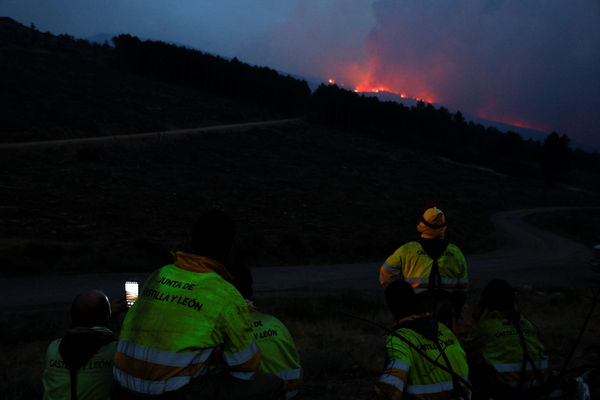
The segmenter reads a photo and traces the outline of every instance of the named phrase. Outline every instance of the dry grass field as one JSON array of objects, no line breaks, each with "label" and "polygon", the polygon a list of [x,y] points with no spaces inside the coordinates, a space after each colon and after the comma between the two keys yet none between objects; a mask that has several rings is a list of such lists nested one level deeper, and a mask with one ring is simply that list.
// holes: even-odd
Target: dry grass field
[{"label": "dry grass field", "polygon": [[503,238],[495,233],[489,217],[494,211],[530,207],[598,204],[598,193],[546,185],[538,180],[510,177],[405,148],[398,144],[300,122],[283,126],[138,141],[2,151],[0,161],[0,258],[3,276],[53,273],[152,270],[169,259],[168,251],[185,247],[188,231],[195,216],[208,207],[222,207],[238,221],[239,233],[236,252],[251,266],[344,263],[378,260],[395,249],[399,243],[413,238],[422,206],[433,201],[439,203],[449,218],[449,238],[468,253],[480,252],[496,248]]}]

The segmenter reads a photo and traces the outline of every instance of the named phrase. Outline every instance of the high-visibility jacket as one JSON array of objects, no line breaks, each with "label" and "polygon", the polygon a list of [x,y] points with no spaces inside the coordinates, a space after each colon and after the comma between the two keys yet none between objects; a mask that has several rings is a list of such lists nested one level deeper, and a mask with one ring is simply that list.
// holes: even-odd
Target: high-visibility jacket
[{"label": "high-visibility jacket", "polygon": [[[109,400],[113,379],[113,360],[116,348],[116,340],[113,340],[98,349],[81,368],[77,369],[76,377],[77,399],[84,400]],[[45,367],[42,377],[44,391],[43,400],[71,400],[71,376],[69,366],[59,351],[59,347],[64,339],[57,339],[51,342],[47,350]]]},{"label": "high-visibility jacket", "polygon": [[208,368],[209,357],[217,353],[231,375],[240,379],[251,380],[259,366],[260,351],[253,337],[247,304],[237,290],[221,276],[230,277],[228,271],[219,263],[211,259],[178,251],[174,264],[166,265],[149,276],[137,300],[128,312],[123,324],[115,356],[114,377],[121,386],[130,391],[146,395],[158,395],[180,389],[193,379],[204,375]]},{"label": "high-visibility jacket", "polygon": [[[504,314],[498,311],[492,311],[484,314],[481,319],[473,323],[463,341],[463,345],[469,356],[482,356],[488,365],[492,365],[497,372],[501,382],[513,388],[519,387],[524,356],[524,350],[516,326],[506,318]],[[538,337],[537,330],[533,324],[522,316],[519,317],[519,325],[522,331],[529,356],[538,372],[537,378],[532,363],[525,364],[524,379],[520,387],[527,388],[538,386],[545,380],[549,374],[548,358],[543,345]]]},{"label": "high-visibility jacket", "polygon": [[300,363],[299,355],[292,337],[288,330],[282,322],[274,316],[251,310],[250,313],[254,337],[261,351],[260,370],[266,373],[277,375],[283,380],[286,392],[286,399],[290,399],[296,395],[302,379],[302,369]]},{"label": "high-visibility jacket", "polygon": [[[425,251],[420,243],[416,241],[412,241],[405,244],[399,248],[385,261],[380,270],[379,280],[382,286],[387,287],[387,285],[395,280],[401,279],[411,284],[417,294],[426,291],[429,287],[429,279],[434,261]],[[441,278],[442,288],[450,292],[455,291],[465,291],[468,287],[468,282],[467,267],[465,257],[456,245],[449,243],[444,251],[437,261]]]},{"label": "high-visibility jacket", "polygon": [[[456,381],[457,391],[461,398],[470,398],[470,392],[460,381],[454,380],[450,374],[421,355],[413,346],[425,353],[428,357],[442,365],[450,368],[460,377],[466,381],[468,377],[468,367],[465,353],[454,334],[443,324],[435,322],[426,314],[412,316],[399,321],[399,328],[395,330],[395,335],[388,336],[386,344],[386,368],[375,387],[376,398],[398,400],[407,393],[407,397],[425,400],[429,399],[442,400],[455,398],[453,390]],[[442,354],[434,342],[415,330],[417,325],[423,325],[435,328],[437,323],[437,330],[430,335],[436,336],[450,364],[449,367]],[[409,344],[395,336],[402,336]],[[410,328],[411,324],[415,329]]]}]

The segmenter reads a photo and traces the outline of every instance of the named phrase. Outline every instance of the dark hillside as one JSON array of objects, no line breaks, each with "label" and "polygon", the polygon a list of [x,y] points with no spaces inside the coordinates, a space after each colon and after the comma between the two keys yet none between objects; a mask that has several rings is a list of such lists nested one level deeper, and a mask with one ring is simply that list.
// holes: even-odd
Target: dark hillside
[{"label": "dark hillside", "polygon": [[485,166],[507,175],[582,186],[589,190],[598,190],[599,182],[594,176],[600,169],[600,155],[569,150],[569,139],[556,133],[549,135],[545,143],[525,139],[513,132],[503,133],[496,129],[465,121],[463,115],[422,103],[409,107],[393,102],[382,102],[372,97],[365,97],[333,85],[322,85],[311,95],[306,82],[282,75],[266,67],[257,67],[163,42],[144,41],[126,34],[113,38],[115,47],[103,46],[65,35],[56,36],[25,27],[10,19],[0,19],[0,57],[3,61],[0,77],[0,87],[5,95],[0,100],[0,141],[4,142],[106,135],[202,126],[224,123],[253,121],[293,116],[310,116],[313,123],[326,124],[349,134],[377,138],[420,151],[445,157],[459,162]]},{"label": "dark hillside", "polygon": [[255,67],[241,62],[235,58],[231,61],[195,50],[155,41],[143,41],[129,35],[121,35],[113,39],[115,46],[115,64],[121,69],[165,81],[223,95],[238,100],[249,100],[283,113],[296,113],[305,111],[309,102],[310,90],[306,82],[287,76],[283,76],[268,67]]},{"label": "dark hillside", "polygon": [[[410,108],[369,98],[331,86],[323,86],[309,98],[304,83],[265,69],[158,42],[142,42],[128,35],[117,38],[115,48],[40,32],[5,18],[0,20],[0,141],[13,142],[117,134],[274,119],[295,114],[307,116],[301,123],[183,136],[38,148],[0,149],[0,261],[5,275],[47,272],[125,271],[154,268],[168,258],[168,251],[183,248],[193,216],[206,207],[220,207],[233,214],[242,228],[236,253],[252,265],[335,263],[382,260],[402,241],[413,238],[421,206],[436,200],[449,215],[449,237],[469,253],[494,249],[503,239],[494,233],[489,217],[496,210],[546,206],[599,205],[598,155],[568,150],[568,138],[555,134],[543,144],[524,140],[516,134],[504,134],[465,122],[460,114],[422,104]],[[542,154],[552,173],[545,176],[539,162]],[[560,168],[555,168],[555,159],[561,159]]]},{"label": "dark hillside", "polygon": [[[214,90],[210,93],[183,82],[172,82],[143,76],[117,67],[121,61],[114,49],[64,35],[57,36],[26,27],[8,18],[1,18],[0,23],[0,119],[0,142],[8,142],[108,135],[161,130],[274,118],[281,115],[273,106],[261,104],[249,98],[229,98],[230,93]],[[149,65],[165,66],[160,60],[148,55],[140,59]],[[204,79],[212,80],[212,76],[204,75]]]},{"label": "dark hillside", "polygon": [[494,210],[559,205],[598,205],[598,197],[587,193],[549,187],[541,182],[518,179],[464,165],[377,139],[349,135],[345,132],[303,123],[292,123],[287,125],[246,131],[209,133],[193,136],[39,149],[24,149],[1,153],[0,168],[4,173],[0,182],[0,229],[0,259],[5,274],[43,272],[151,269],[168,259],[168,250],[182,249],[193,217],[203,208],[217,206],[231,213],[241,227],[237,251],[250,265],[268,265],[354,262],[384,260],[402,241],[414,238],[421,206],[432,201],[438,201],[449,217],[449,237],[469,253],[493,249],[503,240],[493,232],[489,217]]},{"label": "dark hillside", "polygon": [[486,128],[480,124],[467,123],[460,111],[453,114],[443,107],[437,109],[430,104],[420,102],[415,106],[409,107],[393,102],[382,102],[374,97],[366,97],[333,85],[321,85],[312,96],[311,103],[313,120],[350,132],[371,137],[375,137],[407,147],[449,158],[455,161],[489,167],[499,172],[513,176],[545,180],[550,183],[559,182],[575,183],[593,190],[600,189],[598,182],[592,183],[589,178],[600,171],[600,156],[596,153],[587,153],[580,150],[569,150],[569,137],[552,132],[543,144],[531,139],[525,140],[515,132],[504,133],[493,127]]}]

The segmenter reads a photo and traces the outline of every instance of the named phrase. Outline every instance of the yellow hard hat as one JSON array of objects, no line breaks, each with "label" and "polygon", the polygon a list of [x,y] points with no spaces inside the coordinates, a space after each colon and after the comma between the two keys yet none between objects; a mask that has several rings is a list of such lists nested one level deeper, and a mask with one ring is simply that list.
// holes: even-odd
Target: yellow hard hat
[{"label": "yellow hard hat", "polygon": [[434,206],[425,210],[419,223],[417,226],[417,230],[421,233],[421,237],[426,238],[442,238],[445,236],[446,226],[446,218],[442,210]]}]

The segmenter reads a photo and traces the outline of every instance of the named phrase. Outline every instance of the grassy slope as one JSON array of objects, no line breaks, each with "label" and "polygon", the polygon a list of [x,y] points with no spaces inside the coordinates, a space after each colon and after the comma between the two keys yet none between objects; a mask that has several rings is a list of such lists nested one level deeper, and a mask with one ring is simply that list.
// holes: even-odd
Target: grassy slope
[{"label": "grassy slope", "polygon": [[495,210],[556,205],[593,204],[597,198],[588,194],[548,187],[538,182],[519,180],[456,164],[394,144],[348,134],[305,123],[295,123],[285,126],[258,128],[243,132],[221,132],[181,138],[4,152],[0,160],[0,187],[3,223],[0,256],[6,274],[39,272],[152,269],[169,258],[166,250],[183,248],[193,217],[204,208],[216,206],[224,208],[239,222],[240,232],[237,252],[253,265],[357,262],[383,259],[403,241],[413,238],[421,206],[432,201],[439,201],[449,218],[449,237],[468,252],[482,251],[495,247],[500,240],[490,224],[489,215]]}]

